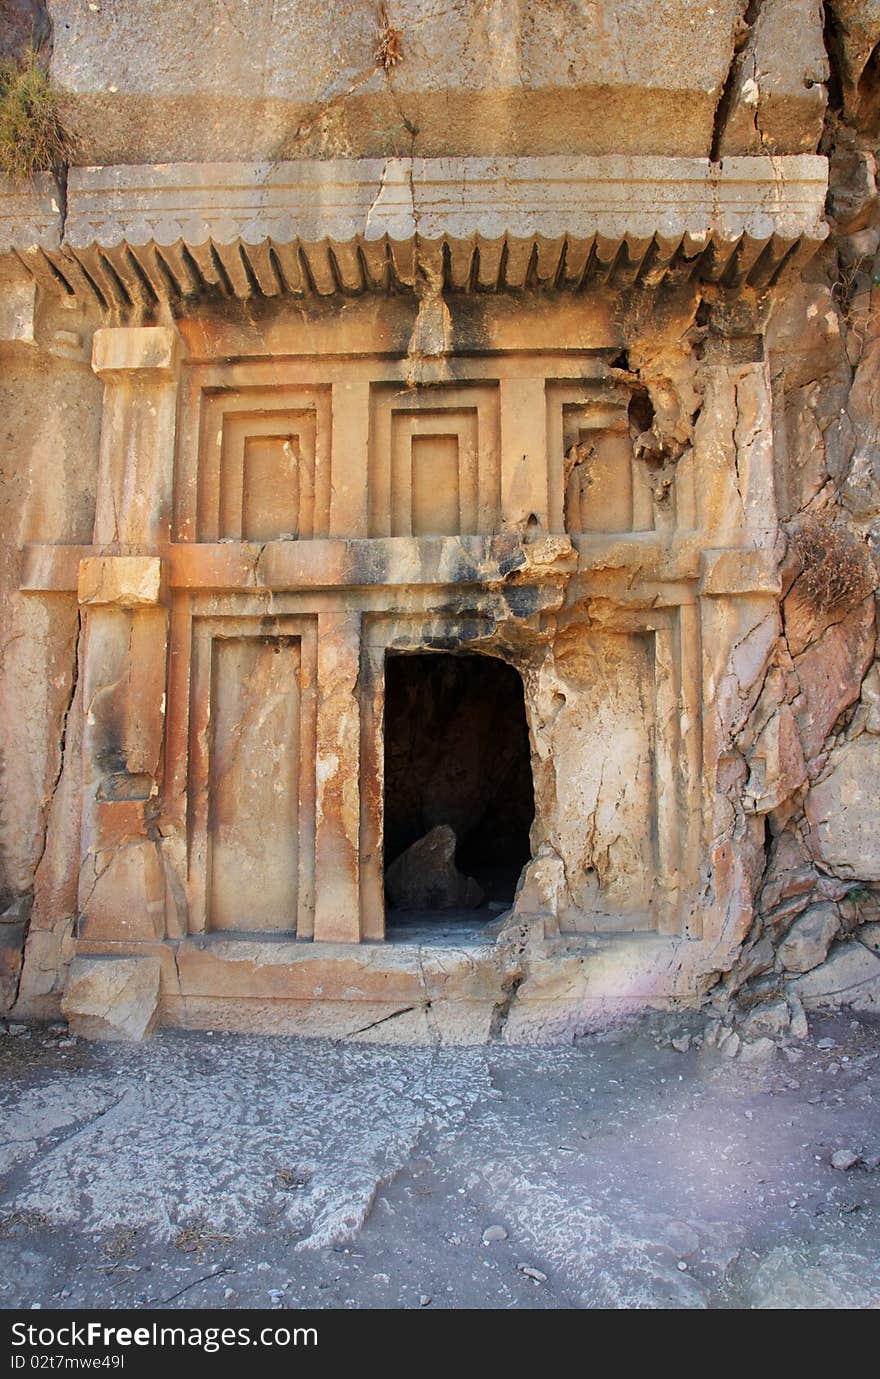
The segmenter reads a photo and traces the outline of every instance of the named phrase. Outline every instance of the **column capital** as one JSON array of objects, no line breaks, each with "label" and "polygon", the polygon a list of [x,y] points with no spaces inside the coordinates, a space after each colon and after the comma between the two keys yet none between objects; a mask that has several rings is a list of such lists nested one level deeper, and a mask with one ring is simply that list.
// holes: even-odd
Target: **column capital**
[{"label": "column capital", "polygon": [[179,333],[174,327],[103,327],[95,330],[92,353],[92,369],[99,377],[108,378],[130,374],[146,375],[155,380],[175,379],[181,350]]},{"label": "column capital", "polygon": [[93,606],[112,605],[119,607],[139,607],[156,605],[161,601],[162,587],[162,562],[158,557],[125,555],[113,556],[91,556],[80,560],[78,571],[78,600],[80,604]]}]

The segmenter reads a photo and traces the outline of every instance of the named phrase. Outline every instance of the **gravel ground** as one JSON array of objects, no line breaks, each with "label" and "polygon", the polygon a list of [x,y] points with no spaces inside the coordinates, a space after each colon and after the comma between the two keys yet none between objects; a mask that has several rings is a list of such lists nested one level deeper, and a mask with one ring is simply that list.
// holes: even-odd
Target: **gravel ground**
[{"label": "gravel ground", "polygon": [[[145,1046],[90,1045],[38,1028],[0,1037],[0,1305],[6,1308],[110,1307],[529,1308],[873,1308],[880,1303],[880,1022],[844,1015],[814,1021],[809,1041],[789,1044],[758,1065],[728,1060],[712,1049],[678,1051],[689,1022],[668,1017],[552,1049],[416,1049],[165,1031]],[[841,1149],[857,1159],[847,1170],[831,1164]]]}]

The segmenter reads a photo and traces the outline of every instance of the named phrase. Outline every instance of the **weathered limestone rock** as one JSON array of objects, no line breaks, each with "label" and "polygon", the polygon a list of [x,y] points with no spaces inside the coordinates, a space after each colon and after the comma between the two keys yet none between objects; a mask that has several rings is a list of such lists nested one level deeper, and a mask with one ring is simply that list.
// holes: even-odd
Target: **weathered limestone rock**
[{"label": "weathered limestone rock", "polygon": [[857,932],[856,937],[872,951],[880,955],[880,923],[876,922],[862,925]]},{"label": "weathered limestone rock", "polygon": [[0,15],[0,59],[16,58],[30,46],[41,47],[50,36],[51,22],[44,0],[5,0]]},{"label": "weathered limestone rock", "polygon": [[81,605],[95,604],[128,607],[158,604],[161,586],[161,561],[155,557],[113,556],[105,558],[87,558],[80,562],[78,577],[78,600]]},{"label": "weathered limestone rock", "polygon": [[857,1152],[851,1149],[843,1148],[834,1151],[831,1156],[831,1166],[839,1171],[847,1171],[856,1165],[859,1161],[860,1156]]},{"label": "weathered limestone rock", "polygon": [[720,157],[736,154],[814,149],[821,138],[829,67],[823,39],[823,7],[819,0],[762,0],[750,30],[745,24],[745,42],[733,66],[718,147]]},{"label": "weathered limestone rock", "polygon": [[[829,192],[829,208],[839,230],[849,237],[871,225],[877,197],[877,161],[874,152],[861,146],[850,130],[843,129],[831,155],[829,172],[832,185]],[[880,8],[878,8],[878,32],[880,32]]]},{"label": "weathered limestone rock", "polygon": [[761,1063],[773,1057],[777,1050],[777,1046],[772,1038],[765,1036],[755,1038],[744,1041],[739,1051],[739,1057],[741,1061],[747,1064]]},{"label": "weathered limestone rock", "polygon": [[765,877],[760,898],[761,911],[775,923],[787,924],[808,906],[810,895],[816,884],[816,872],[808,851],[800,837],[790,832],[783,832],[773,841],[769,866]]},{"label": "weathered limestone rock", "polygon": [[77,957],[71,965],[61,1006],[72,1033],[80,1037],[118,1041],[138,1041],[150,1035],[158,1017],[160,963],[155,955],[136,957]]},{"label": "weathered limestone rock", "polygon": [[801,281],[774,301],[765,337],[773,374],[777,382],[775,425],[775,480],[780,517],[787,521],[797,517],[816,499],[830,475],[838,476],[845,472],[852,443],[851,426],[846,408],[853,371],[844,354],[846,327],[838,299],[829,283]]},{"label": "weathered limestone rock", "polygon": [[869,122],[875,111],[876,81],[871,82],[870,65],[880,39],[880,5],[877,0],[830,0],[829,6],[834,22],[833,34],[836,56],[840,65],[846,115],[860,124]]},{"label": "weathered limestone rock", "polygon": [[858,1010],[874,1010],[880,1007],[880,957],[858,942],[836,943],[824,964],[794,980],[794,990],[807,1009],[851,1006]]},{"label": "weathered limestone rock", "polygon": [[797,919],[785,936],[777,951],[779,959],[785,969],[790,972],[803,973],[816,967],[825,960],[832,941],[839,930],[840,922],[836,908],[831,903],[813,906]]},{"label": "weathered limestone rock", "polygon": [[806,781],[807,771],[802,744],[794,715],[787,704],[782,703],[775,710],[748,752],[750,774],[746,789],[748,805],[758,814],[769,813],[790,797]]},{"label": "weathered limestone rock", "polygon": [[127,814],[129,823],[123,826],[123,836],[115,838],[112,847],[106,835],[102,840],[106,846],[99,851],[100,867],[89,880],[81,929],[83,936],[93,939],[103,938],[139,941],[165,937],[165,880],[160,852],[154,841],[138,836],[145,826],[145,815],[141,801],[114,801],[115,827]]},{"label": "weathered limestone rock", "polygon": [[854,1298],[858,1307],[870,1307],[873,1299],[872,1284],[867,1281],[865,1268],[857,1253],[826,1244],[816,1248],[806,1245],[796,1248],[777,1246],[767,1252],[755,1269],[749,1282],[747,1295],[750,1307],[756,1310],[832,1310],[852,1308]]},{"label": "weathered limestone rock", "polygon": [[[880,470],[877,457],[877,445],[880,434],[880,402],[878,398],[878,385],[880,381],[880,342],[869,332],[862,346],[848,400],[854,439],[851,465],[845,481],[843,495],[845,504],[856,518],[872,518],[880,511]],[[876,258],[876,251],[865,256],[869,266]]]},{"label": "weathered limestone rock", "polygon": [[865,734],[846,744],[833,753],[823,779],[811,788],[805,803],[806,815],[815,836],[820,853],[826,864],[836,875],[870,881],[880,880],[880,833],[877,828],[877,782],[880,777],[880,738]]},{"label": "weathered limestone rock", "polygon": [[0,922],[0,1008],[7,1010],[13,1006],[17,994],[27,928],[26,922],[10,923],[5,921],[5,915]]},{"label": "weathered limestone rock", "polygon": [[875,642],[875,615],[873,599],[869,599],[828,629],[793,662],[801,691],[794,704],[805,756],[810,760],[816,757],[824,745],[830,731],[842,712],[858,698],[862,678],[870,664]]},{"label": "weathered limestone rock", "polygon": [[401,60],[388,75],[376,57],[382,31],[378,10],[358,5],[333,13],[317,3],[276,6],[269,0],[250,0],[247,5],[210,0],[194,15],[177,11],[158,0],[119,0],[112,6],[66,8],[54,35],[53,76],[65,94],[82,143],[82,163],[101,163],[298,156],[379,156],[408,151],[417,132],[419,153],[562,152],[585,147],[598,153],[648,151],[663,154],[709,153],[715,105],[732,57],[734,25],[742,0],[716,0],[710,11],[693,0],[671,0],[660,10],[629,0],[589,13],[540,0],[525,11],[513,0],[475,7],[418,0],[388,0],[387,22],[400,32]]},{"label": "weathered limestone rock", "polygon": [[756,1041],[778,1038],[788,1030],[791,1024],[791,1014],[787,1002],[782,998],[774,1000],[761,1002],[752,1009],[739,1023],[737,1028],[743,1038]]},{"label": "weathered limestone rock", "polygon": [[386,869],[386,885],[393,904],[400,909],[436,910],[479,907],[483,899],[483,891],[474,879],[463,875],[455,866],[456,835],[448,825],[438,825],[398,856]]},{"label": "weathered limestone rock", "polygon": [[802,1001],[791,987],[786,994],[791,1015],[790,1033],[795,1039],[806,1040],[809,1036],[809,1025]]},{"label": "weathered limestone rock", "polygon": [[0,340],[28,344],[34,343],[36,299],[36,285],[33,278],[20,263],[3,262],[0,257]]},{"label": "weathered limestone rock", "polygon": [[514,909],[517,914],[544,914],[556,918],[566,893],[564,865],[560,857],[554,854],[535,856],[525,868],[516,892]]}]

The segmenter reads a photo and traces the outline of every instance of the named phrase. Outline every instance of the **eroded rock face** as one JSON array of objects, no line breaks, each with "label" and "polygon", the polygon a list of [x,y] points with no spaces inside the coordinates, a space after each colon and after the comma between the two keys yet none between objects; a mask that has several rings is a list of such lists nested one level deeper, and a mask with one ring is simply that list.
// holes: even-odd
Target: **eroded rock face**
[{"label": "eroded rock face", "polygon": [[[751,25],[743,17],[737,30],[739,52],[729,76],[718,153],[723,156],[798,148],[805,152],[815,150],[821,137],[826,104],[825,84],[830,71],[823,35],[823,5],[816,0],[766,0],[754,8],[755,17]],[[798,42],[791,41],[795,32]]]},{"label": "eroded rock face", "polygon": [[876,71],[871,69],[876,62],[880,10],[876,0],[832,0],[829,6],[833,21],[832,42],[841,77],[845,117],[859,127],[870,127],[877,108]]},{"label": "eroded rock face", "polygon": [[779,959],[786,971],[798,973],[806,972],[824,962],[833,939],[839,930],[840,922],[836,908],[828,903],[811,907],[795,921],[777,950]]},{"label": "eroded rock face", "polygon": [[484,893],[474,879],[463,875],[455,865],[456,835],[449,825],[438,825],[398,856],[387,868],[385,878],[388,893],[394,906],[402,910],[440,910],[476,908],[482,903]]},{"label": "eroded rock face", "polygon": [[871,782],[876,781],[880,765],[880,738],[866,734],[844,745],[830,757],[826,774],[811,790],[805,802],[806,817],[812,828],[819,854],[838,876],[869,881],[880,881],[880,838],[877,826],[877,796]]},{"label": "eroded rock face", "polygon": [[710,12],[695,0],[669,0],[662,12],[640,0],[618,0],[612,8],[589,11],[541,0],[524,9],[514,0],[476,7],[416,0],[390,0],[382,13],[399,36],[400,61],[386,71],[379,55],[383,29],[379,10],[354,5],[333,13],[315,0],[288,8],[263,0],[229,4],[214,0],[185,20],[162,0],[125,0],[93,11],[64,7],[64,27],[57,33],[52,69],[81,131],[84,163],[250,158],[383,157],[409,151],[416,131],[419,155],[646,151],[670,156],[708,155],[715,105],[730,62],[742,0],[716,0]]},{"label": "eroded rock face", "polygon": [[50,38],[52,25],[45,0],[5,0],[0,15],[0,60],[16,59],[30,47],[38,50],[44,46]]},{"label": "eroded rock face", "polygon": [[858,941],[836,944],[826,961],[820,966],[800,977],[795,984],[796,992],[807,1008],[837,1008],[848,1005],[860,1010],[874,1010],[880,1007],[880,957]]}]

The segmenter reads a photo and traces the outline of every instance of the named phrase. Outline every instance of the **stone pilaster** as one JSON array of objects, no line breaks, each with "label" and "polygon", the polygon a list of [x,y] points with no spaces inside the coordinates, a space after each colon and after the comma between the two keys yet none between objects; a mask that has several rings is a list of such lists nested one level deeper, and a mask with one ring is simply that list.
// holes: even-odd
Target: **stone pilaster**
[{"label": "stone pilaster", "polygon": [[327,612],[319,615],[318,644],[318,678],[317,749],[315,940],[357,942],[360,937],[359,891],[360,765],[360,704],[358,694],[361,619],[359,613]]},{"label": "stone pilaster", "polygon": [[156,824],[163,755],[168,617],[164,596],[162,563],[155,550],[170,537],[178,351],[176,332],[168,328],[100,329],[95,336],[92,367],[105,383],[93,550],[100,552],[79,562],[78,596],[83,617],[83,802],[79,899],[80,933],[87,938],[152,940],[164,934],[165,884]]},{"label": "stone pilaster", "polygon": [[702,727],[702,815],[705,822],[702,849],[712,875],[713,901],[703,914],[703,936],[725,943],[731,952],[746,938],[753,920],[751,899],[763,859],[764,818],[743,812],[737,803],[743,760],[737,738],[750,707],[757,699],[780,632],[776,502],[773,469],[773,420],[769,373],[765,363],[718,365],[708,372],[706,398],[695,436],[697,523],[718,545],[702,552],[699,591]]},{"label": "stone pilaster", "polygon": [[178,333],[169,327],[107,328],[95,331],[92,367],[105,384],[94,542],[98,546],[120,551],[140,549],[169,539],[171,520],[178,350]]},{"label": "stone pilaster", "polygon": [[502,524],[505,529],[525,530],[531,527],[562,530],[562,514],[555,514],[555,523],[550,519],[547,468],[547,427],[544,377],[504,380],[501,384],[500,435],[501,457],[501,500]]}]

